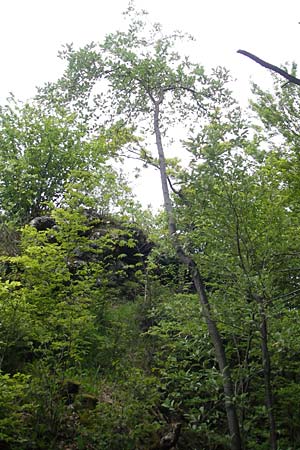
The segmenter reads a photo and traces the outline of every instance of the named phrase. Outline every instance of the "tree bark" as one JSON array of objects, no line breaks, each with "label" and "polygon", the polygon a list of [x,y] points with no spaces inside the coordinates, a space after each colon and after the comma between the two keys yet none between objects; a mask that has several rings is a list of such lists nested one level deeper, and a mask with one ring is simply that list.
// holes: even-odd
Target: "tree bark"
[{"label": "tree bark", "polygon": [[169,191],[165,157],[159,123],[159,119],[160,105],[164,99],[162,94],[158,101],[154,101],[154,128],[159,159],[159,165],[164,203],[164,207],[167,215],[169,232],[178,257],[182,263],[186,265],[189,269],[198,295],[203,315],[207,325],[210,337],[214,347],[217,360],[222,377],[225,397],[225,407],[231,442],[231,450],[242,450],[242,443],[240,433],[239,421],[234,402],[234,392],[230,369],[227,362],[224,345],[215,320],[212,317],[209,300],[208,299],[205,286],[198,268],[195,262],[190,256],[186,254],[181,246],[178,242],[176,234],[176,223]]},{"label": "tree bark", "polygon": [[270,446],[271,450],[277,450],[277,439],[275,419],[273,410],[274,408],[274,404],[272,388],[271,379],[271,364],[269,351],[268,346],[268,334],[267,319],[266,314],[263,303],[263,299],[259,296],[255,296],[256,301],[258,302],[259,306],[261,321],[260,329],[261,339],[262,363],[263,368],[265,391],[265,402],[268,414],[269,424],[270,442]]},{"label": "tree bark", "polygon": [[288,82],[298,85],[300,85],[300,79],[297,78],[292,75],[288,74],[287,72],[280,68],[263,60],[251,53],[244,50],[238,50],[237,53],[241,54],[251,59],[262,66],[273,71],[277,73],[288,80]]}]

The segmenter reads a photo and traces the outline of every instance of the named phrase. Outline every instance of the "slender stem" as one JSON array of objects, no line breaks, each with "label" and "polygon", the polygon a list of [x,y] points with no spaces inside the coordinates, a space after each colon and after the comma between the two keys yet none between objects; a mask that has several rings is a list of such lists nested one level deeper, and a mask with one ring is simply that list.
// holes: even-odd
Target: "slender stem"
[{"label": "slender stem", "polygon": [[160,105],[163,100],[163,92],[157,101],[154,102],[154,128],[159,159],[160,172],[165,211],[167,215],[169,232],[172,239],[173,245],[180,260],[184,264],[189,268],[199,299],[202,310],[215,351],[216,357],[222,377],[225,397],[225,407],[230,435],[231,441],[231,450],[241,450],[242,448],[238,418],[234,401],[234,392],[230,369],[227,362],[224,345],[216,323],[212,316],[210,305],[207,295],[205,286],[198,268],[193,259],[188,255],[184,251],[177,239],[176,232],[176,223],[172,204],[169,192],[165,158],[159,122]]},{"label": "slender stem", "polygon": [[268,414],[269,422],[270,442],[271,450],[277,450],[277,440],[275,419],[273,409],[274,411],[274,404],[272,388],[271,379],[271,364],[269,351],[268,346],[268,334],[267,319],[263,299],[259,296],[255,296],[255,298],[258,303],[260,312],[261,322],[260,328],[261,340],[262,362],[264,376],[265,392],[265,402]]}]

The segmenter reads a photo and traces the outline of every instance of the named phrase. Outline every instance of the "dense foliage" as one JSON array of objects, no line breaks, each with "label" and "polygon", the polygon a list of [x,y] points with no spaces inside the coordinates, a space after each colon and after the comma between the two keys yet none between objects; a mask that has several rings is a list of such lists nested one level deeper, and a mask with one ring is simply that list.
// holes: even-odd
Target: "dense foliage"
[{"label": "dense foliage", "polygon": [[[40,88],[35,100],[22,104],[13,98],[0,108],[0,444],[2,450],[70,450],[157,450],[161,449],[196,450],[296,450],[300,448],[300,396],[299,223],[299,135],[300,98],[297,86],[282,86],[275,76],[273,89],[267,92],[254,85],[250,110],[242,111],[228,87],[229,73],[220,67],[207,74],[203,67],[177,52],[176,44],[186,37],[177,32],[167,37],[157,23],[150,28],[145,14],[128,7],[129,30],[108,35],[102,44],[91,44],[79,50],[67,45],[61,53],[68,67],[60,80]],[[165,209],[154,214],[140,207],[120,167],[126,164],[126,157],[135,158],[146,168],[151,165],[161,170]],[[183,157],[164,158],[164,146],[173,150],[176,142]],[[232,436],[232,418],[236,416],[238,433]],[[155,134],[158,157],[151,150]],[[180,143],[175,128],[185,135]]]}]

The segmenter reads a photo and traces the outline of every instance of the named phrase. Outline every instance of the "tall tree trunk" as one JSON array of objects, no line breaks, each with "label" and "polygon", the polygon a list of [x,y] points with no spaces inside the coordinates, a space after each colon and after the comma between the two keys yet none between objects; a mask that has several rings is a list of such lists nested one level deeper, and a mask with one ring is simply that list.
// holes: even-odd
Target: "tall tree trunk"
[{"label": "tall tree trunk", "polygon": [[259,305],[260,316],[261,320],[260,330],[261,338],[262,364],[263,368],[265,391],[265,404],[267,409],[269,422],[270,444],[271,450],[277,450],[277,444],[276,427],[274,414],[273,410],[274,408],[274,404],[272,388],[271,379],[271,364],[269,351],[268,346],[268,336],[267,319],[262,297],[256,295],[255,298]]},{"label": "tall tree trunk", "polygon": [[159,113],[160,105],[164,99],[162,94],[160,99],[154,103],[154,128],[159,159],[160,174],[164,201],[164,207],[167,215],[169,232],[175,249],[180,261],[189,268],[199,299],[202,310],[215,351],[216,357],[222,377],[225,397],[225,407],[228,425],[231,441],[231,450],[242,450],[242,445],[238,417],[234,401],[234,392],[230,369],[227,363],[226,355],[224,345],[216,323],[212,316],[209,302],[203,280],[196,264],[190,256],[186,254],[181,246],[178,242],[176,235],[176,225],[172,203],[170,198],[166,168],[166,164],[159,122]]}]

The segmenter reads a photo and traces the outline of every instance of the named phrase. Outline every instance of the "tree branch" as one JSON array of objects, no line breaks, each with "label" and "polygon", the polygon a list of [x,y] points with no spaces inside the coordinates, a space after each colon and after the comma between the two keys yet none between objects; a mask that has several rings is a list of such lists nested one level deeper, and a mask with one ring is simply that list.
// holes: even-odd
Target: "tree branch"
[{"label": "tree branch", "polygon": [[273,71],[277,73],[288,80],[288,82],[298,85],[300,85],[300,79],[297,78],[278,67],[263,60],[252,54],[251,53],[244,50],[238,50],[237,53],[241,54],[251,59],[262,66]]}]

